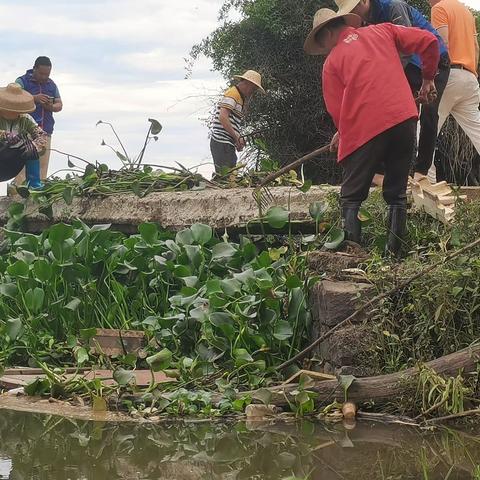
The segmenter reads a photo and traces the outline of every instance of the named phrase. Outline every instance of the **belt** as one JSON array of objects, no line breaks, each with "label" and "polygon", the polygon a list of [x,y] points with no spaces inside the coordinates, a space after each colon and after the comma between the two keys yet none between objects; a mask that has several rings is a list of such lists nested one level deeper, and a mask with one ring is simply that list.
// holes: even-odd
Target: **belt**
[{"label": "belt", "polygon": [[470,69],[461,64],[451,64],[450,67],[452,69],[456,69],[465,70],[471,73],[473,73]]}]

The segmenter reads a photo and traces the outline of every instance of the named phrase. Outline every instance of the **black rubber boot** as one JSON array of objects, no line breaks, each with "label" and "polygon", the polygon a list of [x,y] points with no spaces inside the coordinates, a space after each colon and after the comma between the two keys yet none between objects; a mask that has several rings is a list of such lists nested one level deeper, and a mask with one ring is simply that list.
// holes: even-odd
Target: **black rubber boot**
[{"label": "black rubber boot", "polygon": [[388,230],[387,253],[394,255],[395,257],[399,257],[404,240],[406,231],[407,211],[406,206],[390,206],[388,220]]},{"label": "black rubber boot", "polygon": [[360,244],[361,238],[361,223],[358,216],[360,205],[350,205],[342,207],[343,227],[345,234],[345,240],[348,240]]}]

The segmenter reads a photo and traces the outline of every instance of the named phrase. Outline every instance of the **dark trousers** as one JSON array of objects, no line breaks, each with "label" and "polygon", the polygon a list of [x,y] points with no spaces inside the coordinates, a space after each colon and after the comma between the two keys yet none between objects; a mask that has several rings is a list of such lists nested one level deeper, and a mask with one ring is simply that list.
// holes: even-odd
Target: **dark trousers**
[{"label": "dark trousers", "polygon": [[211,138],[210,148],[215,167],[216,174],[221,174],[230,169],[235,168],[237,161],[237,157],[236,150],[234,146],[230,144],[218,142]]},{"label": "dark trousers", "polygon": [[343,160],[341,164],[344,170],[344,178],[341,189],[341,199],[343,207],[355,207],[360,205],[368,196],[372,180],[378,168],[383,166],[384,171],[383,194],[386,203],[391,206],[406,206],[406,192],[412,157],[414,152],[415,143],[416,123],[415,119],[410,119],[389,129],[375,137]]},{"label": "dark trousers", "polygon": [[[448,55],[444,54],[441,58],[439,65],[439,71],[435,79],[435,84],[437,91],[437,97],[435,101],[427,105],[422,105],[420,116],[420,130],[417,156],[414,167],[416,172],[426,175],[432,164],[436,147],[438,124],[439,119],[438,110],[441,99],[447,84],[450,72],[450,61]],[[415,97],[422,86],[422,70],[410,62],[405,69],[405,74]]]},{"label": "dark trousers", "polygon": [[5,145],[0,145],[0,182],[10,180],[16,177],[22,170],[25,166],[26,160],[22,158],[21,151],[17,148],[9,147]]}]

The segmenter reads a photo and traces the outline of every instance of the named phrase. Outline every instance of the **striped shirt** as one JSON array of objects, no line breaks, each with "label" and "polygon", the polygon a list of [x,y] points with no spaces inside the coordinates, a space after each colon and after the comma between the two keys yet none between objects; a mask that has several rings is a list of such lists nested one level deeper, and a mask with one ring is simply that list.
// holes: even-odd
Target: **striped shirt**
[{"label": "striped shirt", "polygon": [[26,135],[34,144],[39,154],[41,154],[45,151],[48,140],[48,135],[38,126],[33,117],[27,114],[22,114],[15,120],[8,120],[0,116],[0,140],[4,139],[8,133],[16,135],[19,134]]},{"label": "striped shirt", "polygon": [[245,101],[237,87],[231,87],[225,92],[223,97],[218,104],[211,132],[212,139],[220,143],[226,143],[235,146],[235,139],[226,131],[221,123],[219,118],[221,109],[226,107],[230,112],[230,120],[234,131],[239,135],[242,122],[244,117]]}]

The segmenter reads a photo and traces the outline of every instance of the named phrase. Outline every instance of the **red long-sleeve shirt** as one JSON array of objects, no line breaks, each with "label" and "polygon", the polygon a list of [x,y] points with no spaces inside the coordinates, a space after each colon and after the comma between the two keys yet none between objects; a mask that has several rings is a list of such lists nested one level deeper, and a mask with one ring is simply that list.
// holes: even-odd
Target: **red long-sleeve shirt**
[{"label": "red long-sleeve shirt", "polygon": [[357,29],[350,27],[346,28],[340,36],[337,44],[328,56],[323,69],[323,93],[327,109],[332,117],[340,137],[338,156],[339,162],[379,134],[409,119],[418,117],[417,108],[400,60],[399,51],[408,55],[416,53],[420,55],[423,65],[423,75],[425,79],[433,80],[437,72],[440,54],[437,39],[430,32],[411,27],[398,26],[386,23]]}]

